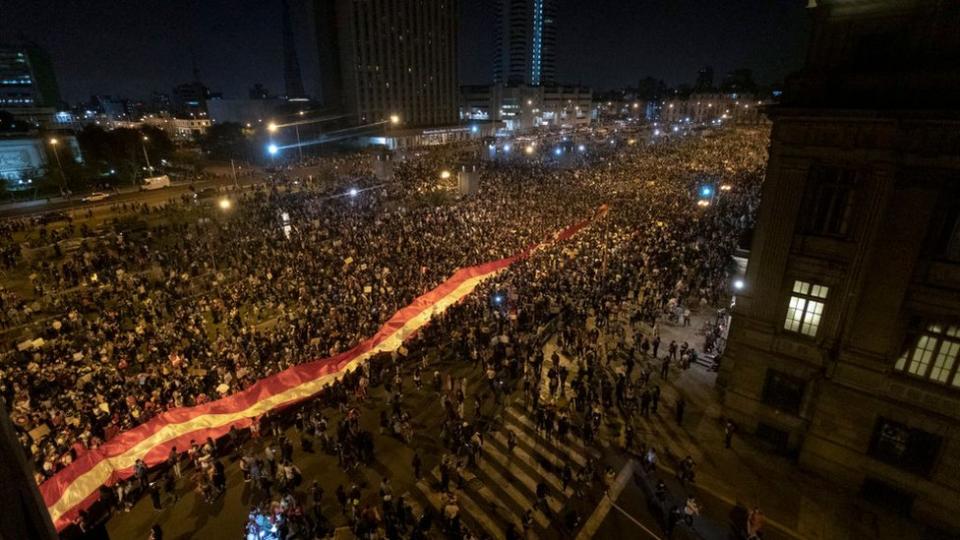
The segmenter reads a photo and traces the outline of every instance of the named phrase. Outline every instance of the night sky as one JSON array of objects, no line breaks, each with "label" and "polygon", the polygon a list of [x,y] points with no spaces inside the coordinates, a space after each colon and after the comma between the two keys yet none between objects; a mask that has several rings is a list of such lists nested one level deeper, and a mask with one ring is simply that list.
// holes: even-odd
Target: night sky
[{"label": "night sky", "polygon": [[[145,98],[154,90],[169,92],[176,83],[191,79],[191,49],[195,54],[203,82],[226,97],[246,97],[248,88],[258,81],[277,94],[283,90],[280,0],[0,0],[0,42],[22,33],[47,48],[53,58],[64,99],[74,102],[96,93]],[[692,83],[700,66],[713,65],[718,81],[724,73],[740,66],[752,69],[756,80],[762,83],[778,81],[802,64],[809,25],[804,0],[558,0],[558,80],[567,83],[582,83],[600,90],[632,85],[648,74],[665,80],[668,84]],[[493,0],[461,0],[460,79],[465,85],[490,82],[494,25]],[[300,45],[298,51],[308,93],[320,93],[312,31],[301,2],[291,0]]]}]

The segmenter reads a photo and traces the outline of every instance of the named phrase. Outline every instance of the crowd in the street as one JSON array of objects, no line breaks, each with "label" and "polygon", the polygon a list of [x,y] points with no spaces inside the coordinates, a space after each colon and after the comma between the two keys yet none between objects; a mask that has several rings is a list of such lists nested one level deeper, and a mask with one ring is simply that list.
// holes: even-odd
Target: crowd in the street
[{"label": "crowd in the street", "polygon": [[[136,214],[144,217],[134,228],[123,218],[108,227],[66,224],[67,232],[38,231],[13,223],[0,230],[0,260],[7,271],[26,276],[21,290],[0,290],[0,322],[10,337],[0,362],[0,391],[42,481],[82,453],[170,408],[195,405],[226,396],[293,365],[343,352],[374,333],[391,315],[462,267],[510,256],[577,221],[592,216],[592,223],[569,241],[552,243],[482,284],[466,300],[441,314],[407,346],[413,358],[435,358],[437,349],[474,364],[486,382],[482,392],[468,394],[466,384],[423,364],[406,365],[397,357],[372,363],[343,378],[295,419],[303,440],[337,456],[342,468],[362,467],[373,455],[373,435],[360,426],[355,405],[372,385],[383,385],[391,397],[391,409],[380,412],[380,432],[410,443],[413,437],[400,388],[405,384],[434,386],[446,415],[440,436],[450,451],[440,469],[448,482],[480,456],[485,429],[468,421],[468,409],[519,391],[540,431],[562,438],[569,432],[592,441],[611,406],[628,414],[656,413],[661,392],[654,375],[688,367],[698,353],[687,343],[660,343],[657,327],[663,319],[687,323],[691,308],[712,308],[728,297],[732,277],[731,258],[742,233],[751,228],[765,159],[763,134],[733,131],[642,145],[605,147],[573,170],[542,163],[485,164],[478,196],[437,202],[422,195],[436,189],[440,171],[449,167],[450,151],[427,152],[396,164],[392,181],[377,180],[363,158],[338,159],[339,186],[321,186],[297,182],[232,191],[230,208],[198,203],[190,197]],[[209,501],[223,491],[223,447],[238,454],[246,481],[263,495],[251,509],[248,530],[297,531],[327,523],[310,504],[291,495],[303,478],[286,449],[295,443],[284,438],[256,455],[244,451],[232,432],[230,442],[200,441],[171,458],[168,476],[177,481],[186,455],[199,493]],[[359,536],[384,528],[413,535],[422,528],[403,500],[381,484],[382,508],[365,508],[354,489],[338,489],[337,497]],[[612,318],[626,309],[628,319],[651,329],[650,336],[605,351],[596,336],[613,330]],[[145,471],[110,491],[121,508],[136,494],[161,492],[164,484],[149,482]],[[454,494],[441,484],[446,495],[442,524],[452,536],[463,536]],[[544,355],[542,344],[553,333],[577,367],[573,370]],[[607,476],[598,465],[563,472],[573,485]],[[716,188],[709,206],[696,205],[703,184]],[[345,419],[330,427],[324,409],[338,406]],[[627,369],[611,370],[613,357],[622,360]],[[539,390],[546,381],[551,398],[544,400]],[[24,234],[36,248],[22,249]]]}]

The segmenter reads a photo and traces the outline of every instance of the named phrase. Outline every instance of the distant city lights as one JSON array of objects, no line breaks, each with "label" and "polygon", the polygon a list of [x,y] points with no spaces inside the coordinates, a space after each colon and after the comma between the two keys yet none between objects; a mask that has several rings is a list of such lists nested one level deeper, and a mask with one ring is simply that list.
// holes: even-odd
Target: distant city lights
[{"label": "distant city lights", "polygon": [[351,197],[355,197],[359,194],[359,190],[356,188],[350,188],[349,192],[348,192]]},{"label": "distant city lights", "polygon": [[273,156],[277,154],[279,151],[279,147],[275,144],[272,143],[268,145],[267,150],[269,154]]}]

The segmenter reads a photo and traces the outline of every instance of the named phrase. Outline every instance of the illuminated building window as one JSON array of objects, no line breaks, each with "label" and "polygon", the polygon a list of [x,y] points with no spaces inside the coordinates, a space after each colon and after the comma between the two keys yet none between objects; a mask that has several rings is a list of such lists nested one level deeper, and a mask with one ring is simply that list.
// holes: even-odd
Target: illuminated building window
[{"label": "illuminated building window", "polygon": [[895,365],[896,370],[937,383],[960,388],[960,373],[958,373],[958,356],[960,356],[960,326],[956,326],[937,324],[929,324],[921,332],[915,333],[909,337],[907,349],[898,359]]},{"label": "illuminated building window", "polygon": [[825,286],[802,281],[795,281],[789,301],[787,314],[784,325],[785,330],[798,333],[812,337],[816,336],[825,306],[824,300],[826,299],[829,289]]}]

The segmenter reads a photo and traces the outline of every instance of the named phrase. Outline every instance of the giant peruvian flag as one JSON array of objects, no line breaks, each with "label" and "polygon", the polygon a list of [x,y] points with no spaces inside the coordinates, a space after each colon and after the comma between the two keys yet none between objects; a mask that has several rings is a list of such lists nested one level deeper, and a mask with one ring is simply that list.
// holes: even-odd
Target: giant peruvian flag
[{"label": "giant peruvian flag", "polygon": [[[544,242],[527,248],[512,257],[461,269],[437,287],[421,296],[395,314],[371,337],[349,350],[334,356],[299,365],[263,379],[247,389],[216,401],[167,411],[135,428],[117,435],[99,447],[84,453],[75,461],[39,486],[55,527],[60,531],[96,500],[100,486],[108,486],[132,476],[135,461],[142,458],[150,468],[164,462],[172,447],[186,450],[191,440],[216,439],[228,433],[231,427],[246,428],[259,416],[313,397],[342,374],[356,368],[373,355],[398,349],[405,340],[427,324],[434,314],[440,313],[472,292],[478,284],[552,241],[566,240],[591,222],[591,217],[560,231]],[[604,204],[593,217],[601,216],[607,210]]]}]

